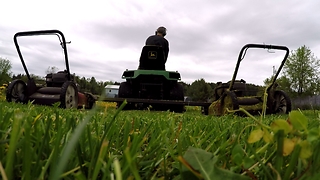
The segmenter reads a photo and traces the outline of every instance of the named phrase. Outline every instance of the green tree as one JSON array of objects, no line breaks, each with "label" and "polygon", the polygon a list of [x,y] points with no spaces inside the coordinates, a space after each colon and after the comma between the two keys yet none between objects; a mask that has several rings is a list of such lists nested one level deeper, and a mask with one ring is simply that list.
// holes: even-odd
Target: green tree
[{"label": "green tree", "polygon": [[21,79],[22,81],[27,82],[28,81],[28,77],[24,74],[16,74],[18,75],[13,74],[12,79],[13,80],[17,79]]},{"label": "green tree", "polygon": [[213,94],[213,90],[209,84],[205,82],[206,81],[202,78],[199,80],[197,80],[193,82],[190,86],[187,91],[187,95],[192,98],[193,101],[206,101],[211,98],[212,98]]},{"label": "green tree", "polygon": [[265,87],[249,83],[247,84],[246,85],[246,91],[248,91],[244,94],[247,96],[251,96],[262,95],[264,91]]},{"label": "green tree", "polygon": [[81,77],[83,78],[79,79],[79,81],[77,81],[80,86],[80,89],[83,91],[89,91],[88,85],[87,81],[85,77]]},{"label": "green tree", "polygon": [[7,59],[5,59],[0,57],[0,85],[3,85],[1,84],[7,83],[11,81],[11,70],[12,66],[11,62]]},{"label": "green tree", "polygon": [[33,80],[34,78],[35,83],[41,85],[45,85],[46,81],[45,78],[34,74],[30,74],[30,76]]},{"label": "green tree", "polygon": [[293,96],[306,96],[313,95],[319,92],[319,68],[320,66],[319,59],[317,59],[309,48],[304,45],[300,47],[296,50],[292,51],[286,62],[284,66],[283,72],[283,76],[287,78],[282,78],[282,86],[290,86],[290,90]]},{"label": "green tree", "polygon": [[[276,79],[277,87],[277,89],[283,90],[291,97],[297,96],[296,95],[296,94],[291,88],[291,86],[290,79],[285,76],[281,76]],[[264,79],[264,83],[266,86],[270,84],[273,77],[273,76],[269,78],[268,77],[265,81]],[[263,90],[264,92],[264,89]]]},{"label": "green tree", "polygon": [[99,96],[102,92],[99,84],[96,80],[95,77],[91,77],[90,81],[89,79],[90,88],[90,92],[94,94],[99,94]]},{"label": "green tree", "polygon": [[187,94],[188,89],[190,86],[191,85],[181,81],[180,83],[183,87],[184,94]]}]

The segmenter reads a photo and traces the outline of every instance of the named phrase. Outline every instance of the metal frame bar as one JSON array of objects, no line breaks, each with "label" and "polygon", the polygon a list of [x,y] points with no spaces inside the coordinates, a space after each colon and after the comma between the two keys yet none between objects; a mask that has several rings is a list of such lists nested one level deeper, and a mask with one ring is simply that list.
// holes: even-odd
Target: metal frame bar
[{"label": "metal frame bar", "polygon": [[19,32],[14,35],[14,43],[16,47],[19,57],[22,63],[24,69],[29,80],[31,79],[31,78],[26,65],[23,58],[18,42],[17,38],[23,36],[29,36],[46,35],[60,35],[60,36],[62,40],[61,44],[64,51],[65,60],[66,68],[68,75],[67,77],[69,81],[71,80],[71,76],[69,67],[68,56],[67,52],[66,41],[64,35],[61,31],[57,30],[41,30],[37,31],[29,31]]},{"label": "metal frame bar", "polygon": [[157,104],[178,105],[195,106],[201,106],[208,107],[212,104],[209,102],[190,102],[170,100],[163,100],[147,99],[129,98],[105,98],[101,101],[110,102],[122,102],[125,100],[129,103],[146,103]]},{"label": "metal frame bar", "polygon": [[234,84],[238,71],[240,64],[240,63],[244,57],[244,56],[246,52],[249,48],[259,48],[271,50],[270,49],[282,50],[286,51],[286,53],[279,68],[278,68],[277,72],[273,78],[272,82],[272,86],[274,84],[281,70],[284,65],[285,61],[286,61],[289,54],[289,50],[288,47],[284,46],[273,45],[257,44],[246,44],[241,50],[239,54],[237,63],[235,69],[232,79],[230,83],[229,90],[231,90]]}]

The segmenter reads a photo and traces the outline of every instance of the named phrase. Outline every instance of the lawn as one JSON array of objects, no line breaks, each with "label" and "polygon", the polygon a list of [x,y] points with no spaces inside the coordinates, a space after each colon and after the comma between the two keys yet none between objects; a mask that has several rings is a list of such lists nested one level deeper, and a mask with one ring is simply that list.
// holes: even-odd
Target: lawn
[{"label": "lawn", "polygon": [[2,179],[150,179],[292,179],[314,179],[320,175],[319,111],[294,111],[290,115],[269,115],[264,118],[259,116],[247,117],[240,117],[231,115],[219,117],[201,115],[198,107],[188,107],[184,114],[169,112],[143,111],[121,111],[115,108],[114,104],[101,102],[92,110],[67,110],[56,107],[41,106],[30,104],[24,104],[8,103],[2,100],[0,106],[0,172]]}]

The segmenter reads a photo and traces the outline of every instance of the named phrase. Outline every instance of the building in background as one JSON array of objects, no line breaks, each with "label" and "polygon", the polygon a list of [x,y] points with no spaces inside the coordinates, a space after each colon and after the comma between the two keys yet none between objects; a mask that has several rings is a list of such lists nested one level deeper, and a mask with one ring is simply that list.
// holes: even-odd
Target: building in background
[{"label": "building in background", "polygon": [[118,97],[119,85],[108,85],[106,86],[105,87],[105,94],[106,98],[113,98]]}]

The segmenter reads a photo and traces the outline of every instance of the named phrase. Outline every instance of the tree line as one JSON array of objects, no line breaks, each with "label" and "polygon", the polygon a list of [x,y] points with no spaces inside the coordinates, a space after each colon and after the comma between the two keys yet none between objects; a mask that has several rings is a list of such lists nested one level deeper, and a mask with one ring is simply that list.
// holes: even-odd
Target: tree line
[{"label": "tree line", "polygon": [[[276,81],[278,85],[279,89],[285,90],[288,95],[292,98],[301,98],[310,96],[319,95],[320,91],[320,61],[312,52],[309,47],[304,45],[293,51],[292,50],[283,68],[282,72]],[[269,84],[274,76],[271,76],[264,81],[265,84]]]},{"label": "tree line", "polygon": [[[97,81],[94,76],[90,78],[82,77],[75,75],[74,74],[74,78],[75,82],[79,85],[80,91],[86,92],[90,92],[94,94],[99,95],[103,92],[106,85],[111,84],[121,84],[118,82],[108,81],[102,82],[104,81]],[[10,60],[3,58],[0,57],[0,85],[7,84],[12,81],[16,79],[20,79],[25,82],[29,81],[28,80],[27,76],[24,74],[12,74],[11,71],[12,66]],[[31,78],[33,78],[38,85],[45,85],[46,82],[44,77],[39,76],[32,74],[30,74]],[[46,69],[46,74],[53,73],[57,72],[59,70],[55,67],[48,67],[47,71]]]},{"label": "tree line", "polygon": [[[189,84],[182,82],[182,84],[184,88],[184,94],[189,97],[192,101],[203,101],[201,102],[211,101],[213,97],[214,93],[214,89],[217,87],[217,83],[207,82],[206,83],[205,79],[201,78],[202,79],[195,80],[193,83]],[[247,85],[246,83],[246,95],[251,96],[253,96],[259,93],[259,92],[263,92],[264,88],[265,87],[253,84],[248,83]]]},{"label": "tree line", "polygon": [[[308,46],[303,45],[296,50],[291,51],[289,56],[283,68],[281,73],[277,79],[276,82],[279,88],[285,91],[291,98],[311,96],[320,94],[320,81],[319,77],[320,71],[320,63],[318,58],[316,58]],[[213,95],[213,89],[218,85],[215,83],[207,82],[202,78],[196,80],[190,84],[183,82],[181,82],[184,88],[184,92],[185,96],[189,96],[193,101],[208,101]],[[97,95],[103,92],[106,85],[111,84],[120,84],[119,82],[105,81],[97,81],[94,77],[88,78],[75,75],[75,80],[78,84],[81,91],[87,91]],[[12,74],[11,69],[11,62],[7,59],[0,57],[0,85],[6,84],[15,79],[21,79],[27,81],[26,75],[20,74]],[[254,94],[260,91],[263,91],[265,86],[260,86],[252,84],[247,84],[247,91]],[[35,79],[37,84],[45,84],[45,78],[34,75],[30,75]],[[57,71],[56,67],[48,67],[47,74],[51,72]],[[268,85],[271,81],[273,77],[272,76],[264,80],[265,85]]]},{"label": "tree line", "polygon": [[[90,92],[96,95],[99,95],[104,92],[105,86],[111,84],[121,84],[118,82],[108,81],[102,82],[104,81],[97,81],[94,76],[90,78],[82,77],[76,75],[75,74],[74,79],[78,86],[81,92]],[[46,83],[45,79],[42,77],[33,74],[29,75],[35,80],[36,84],[41,85],[45,85]],[[11,81],[16,79],[20,79],[24,81],[25,82],[27,82],[28,79],[26,75],[24,74],[16,74],[18,75],[13,74],[12,77],[13,78],[8,79]],[[6,82],[1,82],[4,83],[10,82],[8,81]]]}]

